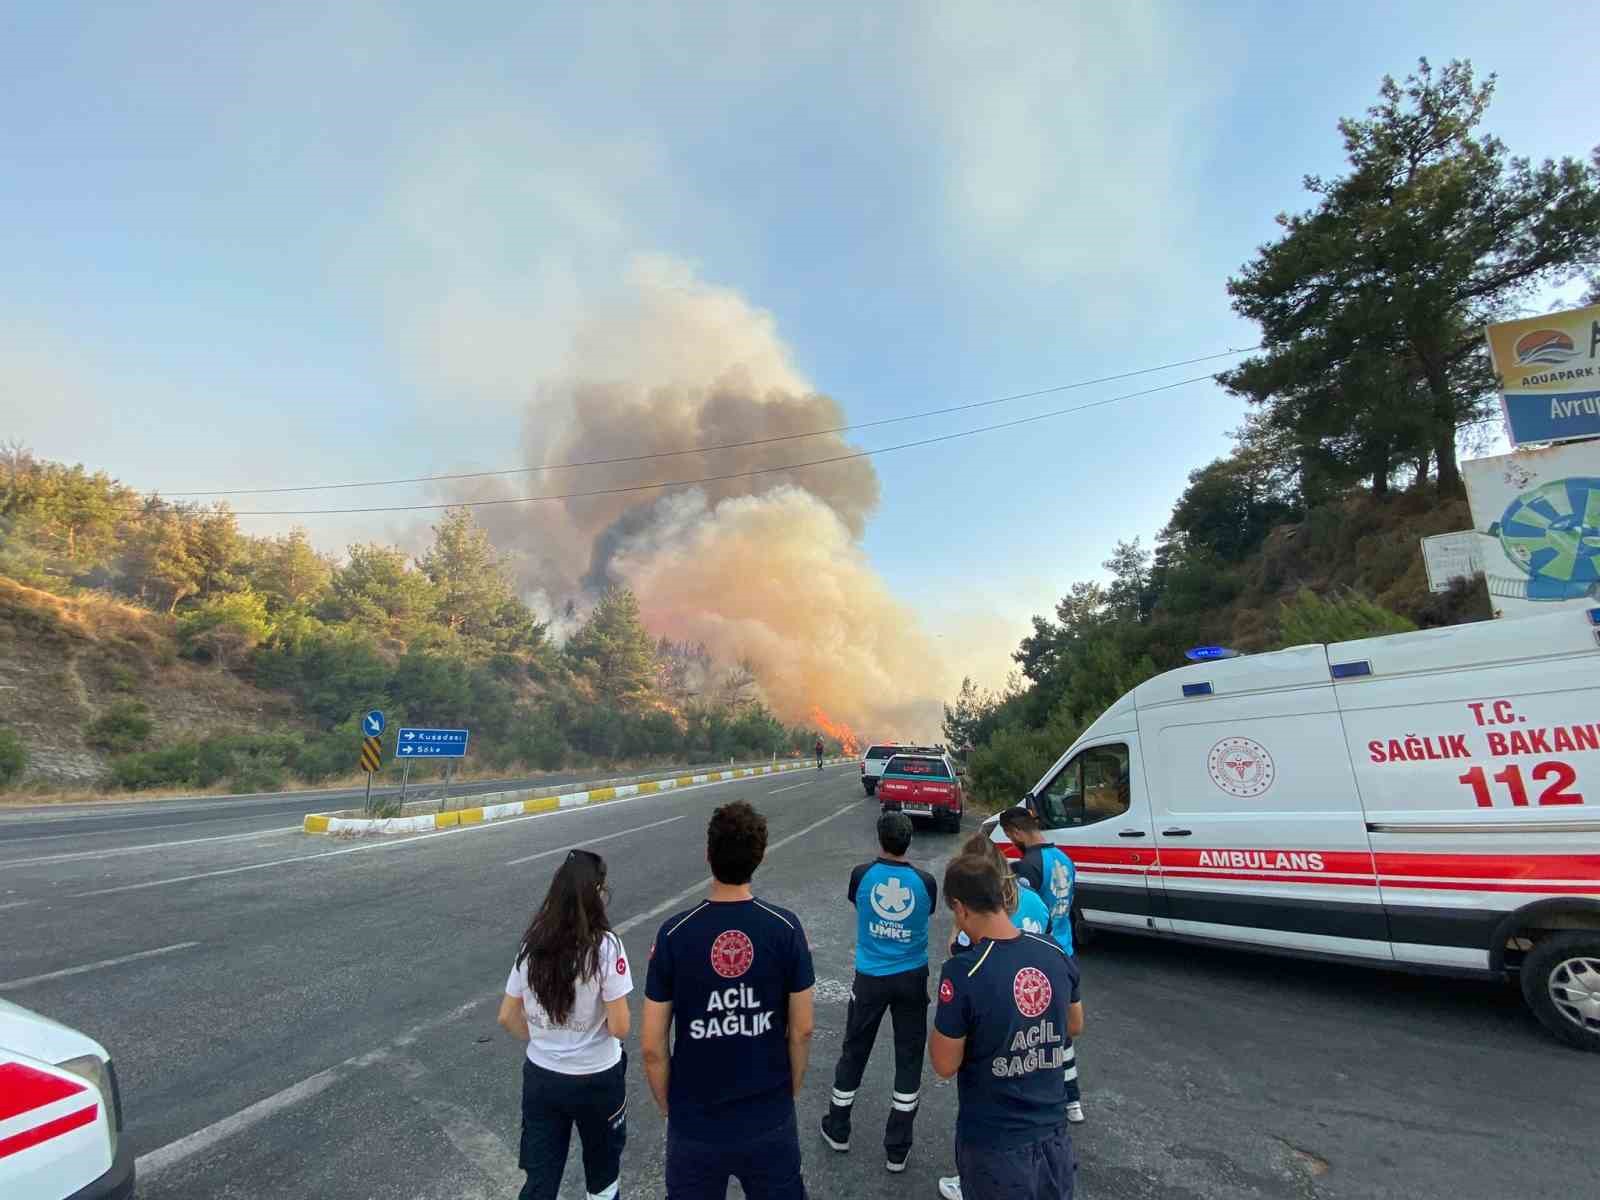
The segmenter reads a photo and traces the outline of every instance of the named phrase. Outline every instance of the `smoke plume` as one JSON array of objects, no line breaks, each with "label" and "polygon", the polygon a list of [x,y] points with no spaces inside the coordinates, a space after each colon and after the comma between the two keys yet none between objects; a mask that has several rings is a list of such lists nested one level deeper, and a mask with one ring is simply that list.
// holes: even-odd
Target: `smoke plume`
[{"label": "smoke plume", "polygon": [[[653,633],[707,645],[719,663],[751,662],[767,700],[784,719],[803,721],[813,705],[876,736],[936,732],[941,698],[953,690],[927,636],[868,563],[858,542],[879,500],[879,482],[869,459],[723,480],[682,489],[626,493],[478,510],[500,549],[515,554],[526,591],[553,614],[573,599],[581,609],[611,582],[633,587]],[[524,452],[531,467],[757,440],[846,424],[838,403],[812,389],[794,366],[769,317],[730,291],[705,284],[674,263],[652,262],[635,273],[628,302],[580,327],[565,371],[539,383],[524,420]],[[526,493],[584,491],[730,475],[848,451],[842,435],[833,435],[533,475],[531,484],[475,486],[457,498],[486,499],[515,487]]]}]

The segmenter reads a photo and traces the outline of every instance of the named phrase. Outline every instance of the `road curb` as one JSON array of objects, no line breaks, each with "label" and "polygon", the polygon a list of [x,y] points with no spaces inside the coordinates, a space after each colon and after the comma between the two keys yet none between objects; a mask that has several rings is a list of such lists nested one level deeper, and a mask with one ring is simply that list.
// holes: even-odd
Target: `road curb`
[{"label": "road curb", "polygon": [[[432,814],[383,818],[350,818],[330,813],[306,814],[302,823],[307,834],[383,834],[418,833],[596,804],[622,798],[668,791],[709,783],[814,769],[810,760],[670,777],[556,795],[534,796],[534,787],[486,794],[480,799],[494,802]],[[829,766],[854,760],[842,758],[826,760]]]}]

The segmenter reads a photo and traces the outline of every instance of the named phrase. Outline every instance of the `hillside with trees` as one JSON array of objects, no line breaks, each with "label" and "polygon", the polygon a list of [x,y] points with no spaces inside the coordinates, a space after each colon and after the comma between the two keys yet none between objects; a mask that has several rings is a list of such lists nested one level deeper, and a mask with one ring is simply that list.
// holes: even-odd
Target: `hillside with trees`
[{"label": "hillside with trees", "polygon": [[359,714],[375,706],[387,711],[392,733],[403,722],[470,727],[473,766],[498,771],[649,762],[722,761],[809,752],[817,731],[786,726],[765,707],[749,663],[717,667],[703,647],[653,639],[627,589],[608,590],[562,647],[517,594],[504,561],[466,508],[447,511],[418,557],[392,545],[353,545],[340,560],[317,552],[302,529],[271,537],[248,536],[226,506],[192,506],[140,495],[103,474],[39,459],[15,444],[0,452],[0,687],[0,784],[122,789],[223,787],[250,792],[347,776],[355,769]]},{"label": "hillside with trees", "polygon": [[1234,309],[1261,328],[1261,351],[1218,379],[1251,406],[1232,453],[1194,471],[1151,552],[1136,541],[1119,543],[1104,564],[1107,579],[1076,583],[1018,646],[1009,685],[996,695],[967,684],[946,711],[945,738],[971,750],[969,768],[976,795],[991,805],[1014,802],[1103,709],[1140,681],[1184,663],[1185,648],[1219,642],[1245,652],[1489,618],[1482,581],[1438,595],[1427,590],[1418,542],[1422,536],[1471,528],[1457,456],[1485,445],[1498,411],[1482,327],[1518,314],[1545,289],[1588,276],[1589,300],[1600,303],[1600,152],[1533,165],[1479,130],[1495,88],[1460,61],[1435,72],[1425,60],[1403,83],[1386,78],[1367,116],[1340,122],[1349,169],[1336,179],[1306,178],[1315,207],[1277,218],[1281,233],[1227,282]]}]

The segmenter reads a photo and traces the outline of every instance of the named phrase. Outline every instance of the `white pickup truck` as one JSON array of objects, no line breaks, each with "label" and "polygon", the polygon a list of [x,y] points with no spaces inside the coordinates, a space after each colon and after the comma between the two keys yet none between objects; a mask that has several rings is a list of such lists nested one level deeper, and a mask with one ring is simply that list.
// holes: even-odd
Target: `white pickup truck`
[{"label": "white pickup truck", "polygon": [[108,1052],[92,1038],[22,1007],[0,1000],[0,1196],[7,1200],[126,1200],[134,1194],[135,1171],[131,1149],[121,1141],[122,1117],[115,1072]]}]

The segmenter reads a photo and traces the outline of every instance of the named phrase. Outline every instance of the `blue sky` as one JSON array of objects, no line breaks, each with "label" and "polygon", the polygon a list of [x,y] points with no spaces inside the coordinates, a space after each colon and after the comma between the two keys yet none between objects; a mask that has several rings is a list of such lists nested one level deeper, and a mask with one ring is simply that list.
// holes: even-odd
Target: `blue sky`
[{"label": "blue sky", "polygon": [[[0,125],[0,433],[166,492],[516,465],[521,408],[586,313],[613,302],[640,256],[666,256],[768,313],[801,374],[859,421],[1041,388],[1252,343],[1253,331],[1229,313],[1223,282],[1272,231],[1276,212],[1305,205],[1300,177],[1340,167],[1336,120],[1371,103],[1380,75],[1464,55],[1501,78],[1489,124],[1519,155],[1583,154],[1594,136],[1586,72],[1504,4],[1192,5],[741,4],[200,6],[11,4],[0,48],[8,117]],[[879,460],[883,499],[863,544],[893,590],[939,627],[971,618],[1014,630],[1102,561],[1118,538],[1153,537],[1190,471],[1223,451],[1242,406],[1206,384],[1029,427]],[[1113,395],[1134,382],[864,434],[868,446]],[[413,534],[413,517],[307,519],[321,544]],[[427,501],[425,492],[393,490],[361,500]]]}]

